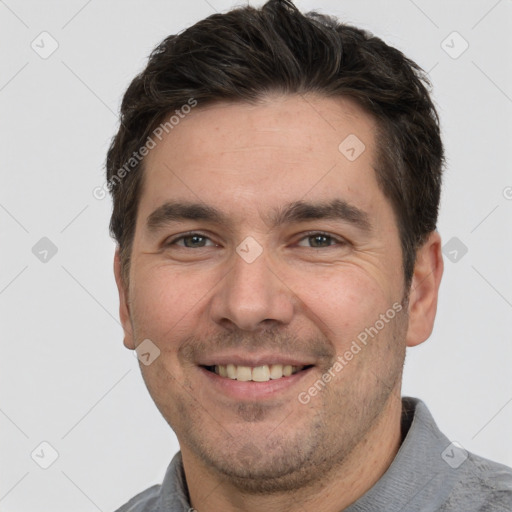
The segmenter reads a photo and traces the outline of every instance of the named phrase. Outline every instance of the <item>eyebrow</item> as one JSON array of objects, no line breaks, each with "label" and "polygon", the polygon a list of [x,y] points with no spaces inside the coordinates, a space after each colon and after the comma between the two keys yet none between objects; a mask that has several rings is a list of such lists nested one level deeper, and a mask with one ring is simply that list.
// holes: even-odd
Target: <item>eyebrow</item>
[{"label": "eyebrow", "polygon": [[[271,212],[265,217],[264,221],[273,228],[284,225],[313,220],[334,220],[347,222],[365,232],[370,232],[372,227],[367,213],[344,200],[335,199],[327,202],[316,202],[296,201],[285,205]],[[227,215],[216,208],[205,204],[182,201],[168,202],[161,205],[148,216],[146,223],[146,229],[150,232],[155,232],[173,222],[186,221],[201,221],[216,224],[220,224],[231,227],[233,222]]]}]

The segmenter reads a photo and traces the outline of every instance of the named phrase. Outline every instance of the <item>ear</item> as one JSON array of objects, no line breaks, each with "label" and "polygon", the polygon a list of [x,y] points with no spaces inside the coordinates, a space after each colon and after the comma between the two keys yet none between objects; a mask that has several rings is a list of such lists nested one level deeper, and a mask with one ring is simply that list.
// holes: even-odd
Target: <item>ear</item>
[{"label": "ear", "polygon": [[426,242],[417,250],[415,267],[411,284],[408,309],[409,315],[409,322],[406,341],[409,347],[418,345],[426,340],[432,333],[437,306],[438,293],[444,267],[442,255],[441,239],[438,231],[430,232],[430,234]]},{"label": "ear", "polygon": [[119,308],[119,314],[124,333],[124,345],[129,349],[134,350],[135,346],[133,336],[132,326],[130,318],[128,292],[122,278],[120,254],[119,247],[116,248],[114,259],[114,270],[115,278],[119,294],[120,305]]}]

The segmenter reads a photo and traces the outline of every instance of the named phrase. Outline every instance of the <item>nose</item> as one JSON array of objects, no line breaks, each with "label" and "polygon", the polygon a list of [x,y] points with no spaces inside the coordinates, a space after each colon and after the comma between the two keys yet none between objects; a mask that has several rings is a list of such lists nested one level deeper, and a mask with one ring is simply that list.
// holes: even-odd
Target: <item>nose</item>
[{"label": "nose", "polygon": [[290,323],[293,316],[295,300],[292,291],[274,269],[270,267],[271,262],[264,251],[258,258],[250,263],[245,260],[234,251],[232,267],[216,289],[212,300],[210,312],[214,321],[226,328],[235,325],[239,330],[252,331],[270,327],[272,323],[281,326]]}]

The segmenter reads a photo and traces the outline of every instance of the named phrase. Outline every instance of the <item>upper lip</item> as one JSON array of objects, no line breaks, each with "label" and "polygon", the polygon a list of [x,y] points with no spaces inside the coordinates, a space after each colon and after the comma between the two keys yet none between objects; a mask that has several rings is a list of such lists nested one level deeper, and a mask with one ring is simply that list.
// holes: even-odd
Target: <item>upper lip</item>
[{"label": "upper lip", "polygon": [[276,353],[248,354],[226,353],[217,353],[202,358],[196,363],[200,366],[209,366],[233,364],[239,366],[247,366],[254,367],[266,365],[278,364],[296,366],[308,366],[315,363],[307,358],[300,358],[296,356]]}]

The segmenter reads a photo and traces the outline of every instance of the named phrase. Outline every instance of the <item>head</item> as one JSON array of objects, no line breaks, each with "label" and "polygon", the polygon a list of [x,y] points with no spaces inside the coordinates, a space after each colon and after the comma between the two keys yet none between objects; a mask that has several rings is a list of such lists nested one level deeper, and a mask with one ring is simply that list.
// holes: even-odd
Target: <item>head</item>
[{"label": "head", "polygon": [[[271,0],[259,10],[248,6],[208,17],[178,35],[169,36],[152,52],[147,67],[131,83],[122,101],[120,129],[113,139],[107,157],[107,177],[114,204],[110,227],[118,246],[115,263],[126,347],[133,349],[147,338],[161,353],[142,373],[154,401],[177,435],[183,451],[252,492],[290,488],[313,477],[312,464],[335,464],[346,458],[392,407],[397,407],[405,348],[423,342],[431,333],[442,270],[439,237],[436,232],[443,154],[436,111],[429,96],[427,79],[416,64],[369,33],[318,13],[301,14],[288,0]],[[232,363],[262,365],[277,359],[305,368],[271,396],[252,395],[251,381],[231,392],[210,369]],[[306,392],[328,373],[332,376],[321,390]]]}]

